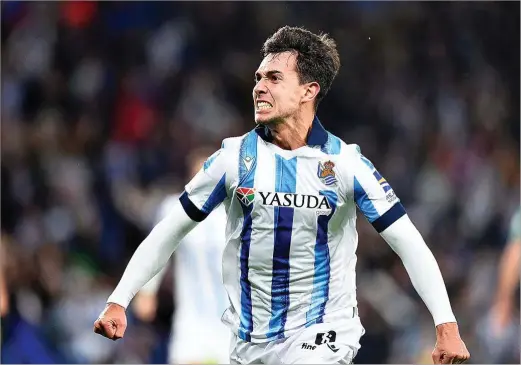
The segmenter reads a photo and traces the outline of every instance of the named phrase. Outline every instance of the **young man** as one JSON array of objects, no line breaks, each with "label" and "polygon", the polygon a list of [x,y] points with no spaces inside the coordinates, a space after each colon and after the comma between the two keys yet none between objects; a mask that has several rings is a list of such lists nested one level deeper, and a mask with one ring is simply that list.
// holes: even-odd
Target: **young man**
[{"label": "young man", "polygon": [[[175,254],[174,269],[174,293],[175,306],[168,355],[169,364],[223,364],[229,361],[229,349],[230,331],[220,320],[229,303],[222,281],[222,256],[225,245],[226,214],[223,205],[215,209],[209,217],[185,236]],[[144,320],[151,319],[155,315],[157,292],[167,267],[146,284],[134,298],[133,308],[137,315]],[[205,148],[191,152],[187,158],[191,176],[195,176],[201,168],[210,152]],[[163,219],[179,200],[179,194],[168,196],[161,204],[158,215],[158,221]]]},{"label": "young man", "polygon": [[357,145],[348,145],[324,129],[316,116],[317,106],[327,93],[341,65],[335,42],[325,35],[316,35],[304,29],[285,26],[280,29],[265,42],[262,49],[264,57],[256,73],[253,95],[256,129],[240,137],[224,139],[221,150],[210,156],[202,170],[187,184],[179,202],[165,219],[156,226],[134,254],[121,280],[94,326],[94,331],[112,339],[122,338],[126,325],[125,309],[136,292],[162,268],[184,235],[221,203],[225,205],[228,218],[226,233],[227,244],[223,259],[223,279],[231,304],[222,318],[235,335],[231,345],[229,360],[233,363],[350,363],[359,349],[359,340],[364,331],[357,314],[355,272],[357,240],[356,224],[356,206],[360,210],[403,261],[414,285],[433,316],[437,338],[432,360],[437,363],[456,363],[466,361],[470,356],[461,338],[437,263],[388,183],[362,154]]}]

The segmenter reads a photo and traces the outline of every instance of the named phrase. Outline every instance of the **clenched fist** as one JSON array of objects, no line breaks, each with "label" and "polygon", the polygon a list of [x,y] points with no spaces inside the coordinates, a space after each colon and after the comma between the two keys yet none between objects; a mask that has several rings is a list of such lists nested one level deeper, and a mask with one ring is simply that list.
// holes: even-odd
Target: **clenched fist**
[{"label": "clenched fist", "polygon": [[127,326],[127,320],[125,310],[125,308],[117,304],[113,303],[109,303],[106,307],[101,313],[98,318],[94,323],[94,332],[106,337],[115,341],[123,337]]},{"label": "clenched fist", "polygon": [[436,329],[437,341],[432,354],[432,357],[434,364],[460,364],[466,361],[470,358],[470,354],[459,334],[457,323],[445,323],[437,326]]}]

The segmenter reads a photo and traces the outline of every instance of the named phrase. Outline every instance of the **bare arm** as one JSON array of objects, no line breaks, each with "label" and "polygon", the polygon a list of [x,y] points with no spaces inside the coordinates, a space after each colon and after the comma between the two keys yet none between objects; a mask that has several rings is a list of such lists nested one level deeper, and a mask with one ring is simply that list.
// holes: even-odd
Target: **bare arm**
[{"label": "bare arm", "polygon": [[496,302],[513,301],[515,292],[518,286],[520,279],[520,268],[521,246],[521,240],[516,240],[509,243],[503,252],[501,256],[499,268],[498,286],[496,296]]}]

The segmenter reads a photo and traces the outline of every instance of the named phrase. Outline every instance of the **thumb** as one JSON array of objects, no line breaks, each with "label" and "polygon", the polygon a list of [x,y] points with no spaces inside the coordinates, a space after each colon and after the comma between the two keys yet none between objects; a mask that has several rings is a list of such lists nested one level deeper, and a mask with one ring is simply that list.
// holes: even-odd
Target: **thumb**
[{"label": "thumb", "polygon": [[117,321],[114,325],[115,330],[113,338],[115,340],[122,338],[123,338],[125,330],[126,330],[126,324],[121,322],[122,321]]}]

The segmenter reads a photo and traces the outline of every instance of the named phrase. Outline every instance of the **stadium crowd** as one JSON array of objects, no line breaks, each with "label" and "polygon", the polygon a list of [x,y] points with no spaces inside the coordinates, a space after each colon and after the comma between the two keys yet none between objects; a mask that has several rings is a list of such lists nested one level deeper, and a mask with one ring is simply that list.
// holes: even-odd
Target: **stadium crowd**
[{"label": "stadium crowd", "polygon": [[[159,201],[168,193],[181,191],[188,178],[185,156],[198,145],[219,148],[222,138],[242,134],[253,128],[251,90],[263,40],[282,24],[300,25],[329,33],[337,40],[343,66],[330,92],[317,111],[325,127],[348,143],[357,143],[394,188],[440,264],[459,325],[474,362],[519,363],[519,317],[511,318],[511,324],[498,333],[489,312],[496,284],[499,256],[506,243],[510,220],[519,203],[519,3],[454,2],[450,3],[338,2],[224,2],[2,2],[1,145],[1,259],[9,296],[8,308],[2,315],[2,363],[111,363],[164,361],[164,344],[174,310],[169,279],[162,285],[158,315],[148,324],[132,316],[125,340],[114,343],[92,333],[92,325],[135,249],[152,227]],[[361,216],[359,222],[358,276],[359,310],[366,331],[356,363],[428,363],[435,338],[432,318],[414,290],[400,260]]]}]

